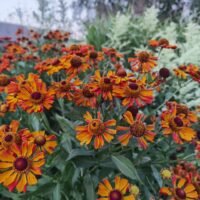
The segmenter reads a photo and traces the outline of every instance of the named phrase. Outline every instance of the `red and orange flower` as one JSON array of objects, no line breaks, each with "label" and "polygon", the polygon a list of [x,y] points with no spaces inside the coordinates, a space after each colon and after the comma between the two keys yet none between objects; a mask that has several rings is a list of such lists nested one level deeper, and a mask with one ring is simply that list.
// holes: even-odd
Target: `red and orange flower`
[{"label": "red and orange flower", "polygon": [[176,109],[176,114],[177,116],[181,115],[183,118],[186,124],[190,125],[197,122],[198,121],[197,114],[194,112],[189,110],[189,109],[186,105],[182,104],[178,104],[178,103],[174,101],[175,102],[167,102],[167,105],[168,109],[173,109],[173,107],[175,107],[174,109]]},{"label": "red and orange flower", "polygon": [[162,38],[158,40],[151,40],[149,41],[149,45],[152,47],[157,47],[171,49],[175,49],[178,47],[175,45],[171,45],[167,39],[163,38]]},{"label": "red and orange flower", "polygon": [[112,78],[114,74],[112,71],[109,71],[106,76],[101,76],[100,72],[98,69],[96,72],[95,70],[95,74],[92,78],[92,83],[94,83],[93,86],[93,90],[97,96],[100,95],[101,95],[104,100],[110,100],[110,102],[113,98],[112,91],[113,93],[113,85],[112,80],[113,80]]},{"label": "red and orange flower", "polygon": [[57,73],[63,69],[63,66],[59,59],[60,58],[46,58],[48,59],[41,61],[43,62],[36,63],[38,64],[34,67],[36,71],[37,70],[39,73],[46,72],[47,72],[48,75],[52,75],[56,73]]},{"label": "red and orange flower", "polygon": [[119,98],[122,98],[122,105],[125,106],[131,106],[135,104],[136,105],[140,107],[141,107],[147,104],[151,104],[154,98],[153,95],[153,90],[151,89],[147,89],[145,85],[145,81],[146,81],[144,78],[141,80],[127,81],[125,84],[117,86],[114,86],[113,93],[113,95]]},{"label": "red and orange flower", "polygon": [[66,79],[59,82],[54,82],[52,83],[52,87],[55,92],[57,98],[66,98],[68,100],[72,100],[73,98],[73,94],[76,89],[76,87],[80,85],[81,83],[82,82],[78,79],[73,79],[73,76],[71,76],[67,78]]},{"label": "red and orange flower", "polygon": [[47,135],[46,136],[45,131],[35,131],[37,132],[32,132],[31,137],[29,140],[31,142],[35,144],[36,144],[37,150],[45,153],[49,153],[49,154],[53,153],[53,152],[57,145],[56,136],[52,134],[53,135]]},{"label": "red and orange flower", "polygon": [[157,64],[157,57],[154,56],[150,53],[146,51],[142,51],[136,54],[136,58],[129,58],[128,61],[131,65],[132,67],[133,72],[134,71],[144,73],[150,72]]},{"label": "red and orange flower", "polygon": [[26,192],[26,189],[28,185],[34,185],[38,182],[37,181],[36,175],[41,175],[41,169],[40,169],[45,163],[44,157],[44,153],[42,152],[36,152],[35,149],[36,146],[34,144],[22,143],[24,144],[20,147],[16,146],[18,145],[13,145],[12,150],[13,153],[8,153],[0,154],[0,183],[4,183],[2,184],[10,190],[8,191],[12,191],[16,188],[18,192]]},{"label": "red and orange flower", "polygon": [[5,91],[6,91],[7,94],[6,101],[9,108],[9,111],[13,111],[12,112],[16,110],[17,105],[18,101],[18,95],[20,91],[20,90],[26,82],[25,78],[23,74],[19,75],[15,77],[16,80],[11,81],[9,85],[7,86]]},{"label": "red and orange flower", "polygon": [[28,80],[23,86],[20,90],[19,94],[18,95],[18,103],[21,108],[29,113],[38,112],[43,112],[45,108],[49,110],[51,108],[54,101],[54,93],[55,93],[53,89],[47,89],[46,84],[40,79],[38,75],[30,73],[28,77]]},{"label": "red and orange flower", "polygon": [[97,106],[97,98],[94,92],[93,93],[93,88],[91,84],[89,83],[87,84],[83,84],[81,88],[80,89],[76,89],[74,93],[73,101],[74,101],[76,105],[81,106],[89,107],[94,108]]},{"label": "red and orange flower", "polygon": [[10,83],[10,77],[8,75],[4,74],[0,74],[0,93],[5,91],[6,86]]},{"label": "red and orange flower", "polygon": [[147,140],[148,142],[152,142],[154,141],[155,133],[153,132],[154,128],[154,124],[148,125],[145,124],[144,121],[145,116],[143,114],[139,113],[136,115],[135,119],[130,111],[126,111],[124,115],[123,114],[124,120],[130,125],[126,127],[124,126],[118,126],[117,129],[119,131],[123,131],[127,132],[123,134],[118,137],[118,139],[122,145],[126,145],[128,144],[130,139],[133,138],[135,138],[140,146],[144,149],[146,149],[148,146]]},{"label": "red and orange flower", "polygon": [[23,129],[19,130],[19,125],[20,125],[19,121],[15,120],[12,120],[10,124],[8,125],[5,124],[0,126],[0,153],[1,153],[12,150],[12,147],[14,144],[21,145],[22,141],[27,141],[30,135],[30,133],[28,129]]},{"label": "red and orange flower", "polygon": [[113,134],[114,136],[116,134],[116,130],[109,128],[116,125],[116,121],[113,119],[109,120],[105,122],[102,121],[100,112],[98,112],[98,114],[97,118],[93,118],[91,114],[89,112],[85,112],[87,113],[84,115],[85,122],[86,120],[87,125],[82,126],[78,126],[76,127],[76,131],[77,133],[76,138],[80,141],[81,145],[85,144],[87,145],[91,143],[93,138],[94,140],[94,147],[95,149],[99,149],[103,147],[105,142],[104,141],[104,140],[110,143],[113,138]]},{"label": "red and orange flower", "polygon": [[114,181],[115,183],[114,188],[106,177],[106,179],[103,179],[102,183],[99,183],[98,190],[97,194],[100,196],[97,200],[134,200],[136,199],[134,195],[129,192],[129,189],[130,185],[127,179],[123,178],[121,178],[118,176],[116,176]]},{"label": "red and orange flower", "polygon": [[67,74],[72,75],[72,74],[75,75],[79,74],[86,71],[90,66],[89,65],[86,61],[85,58],[75,55],[66,55],[61,58],[60,59],[62,66],[63,64],[63,69],[65,69]]},{"label": "red and orange flower", "polygon": [[187,121],[185,121],[184,116],[185,118],[185,114],[181,113],[178,113],[179,110],[175,107],[171,108],[173,109],[167,110],[162,112],[161,117],[161,125],[163,129],[163,134],[166,135],[172,135],[173,139],[175,142],[180,144],[184,142],[189,142],[193,140],[196,136],[196,132],[192,128],[188,127]]},{"label": "red and orange flower", "polygon": [[190,183],[187,182],[186,179],[182,178],[178,178],[174,177],[172,179],[172,187],[162,187],[160,190],[160,194],[165,196],[169,196],[171,200],[198,200],[198,194],[194,185]]}]

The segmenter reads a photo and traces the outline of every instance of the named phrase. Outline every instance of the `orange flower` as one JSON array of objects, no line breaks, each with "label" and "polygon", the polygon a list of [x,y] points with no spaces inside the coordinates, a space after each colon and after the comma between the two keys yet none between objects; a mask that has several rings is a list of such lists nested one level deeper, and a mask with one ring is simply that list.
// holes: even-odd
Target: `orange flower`
[{"label": "orange flower", "polygon": [[48,75],[53,75],[53,74],[58,72],[62,70],[63,69],[63,65],[62,64],[58,58],[47,58],[47,59],[41,62],[37,63],[36,67],[35,65],[35,70],[39,71],[39,73],[46,72],[47,72]]},{"label": "orange flower", "polygon": [[6,45],[5,50],[6,48],[6,53],[9,53],[17,55],[22,55],[26,53],[26,52],[25,48],[24,48],[18,44],[16,43],[17,44],[13,43],[9,43],[11,44]]},{"label": "orange flower", "polygon": [[49,154],[53,153],[53,152],[57,145],[56,138],[56,136],[54,135],[47,135],[46,136],[45,131],[38,131],[34,132],[30,135],[32,136],[29,141],[34,143],[35,145],[36,143],[37,150],[38,150],[45,153],[49,153]]},{"label": "orange flower", "polygon": [[119,85],[123,85],[128,79],[129,74],[127,74],[125,68],[121,67],[119,67],[116,71],[115,76],[114,74],[112,78],[113,80],[113,81],[116,85],[121,84]]},{"label": "orange flower", "polygon": [[161,115],[161,125],[163,129],[163,134],[166,135],[172,135],[173,139],[176,143],[183,143],[184,141],[189,142],[193,140],[196,136],[196,133],[192,128],[188,127],[187,121],[184,120],[185,115],[184,113],[180,113],[178,112],[179,110],[175,107],[174,106],[171,110],[163,111]]},{"label": "orange flower", "polygon": [[62,65],[63,65],[63,69],[65,69],[67,74],[72,75],[70,74],[76,75],[82,72],[85,72],[90,66],[86,63],[85,59],[79,56],[75,55],[67,55],[63,56],[60,60]]},{"label": "orange flower", "polygon": [[71,55],[76,55],[82,57],[83,57],[87,56],[88,52],[88,51],[93,50],[94,50],[94,47],[92,45],[82,44],[72,44],[71,46],[63,48],[62,51],[62,52],[66,52]]},{"label": "orange flower", "polygon": [[68,100],[72,100],[73,96],[73,91],[75,91],[77,85],[78,87],[81,83],[82,82],[78,79],[76,79],[72,81],[73,77],[74,76],[71,76],[66,79],[59,82],[54,82],[52,83],[52,87],[55,92],[57,98],[66,98]]},{"label": "orange flower", "polygon": [[153,47],[158,47],[171,49],[175,49],[178,47],[175,45],[171,45],[167,39],[163,38],[162,38],[158,40],[151,40],[149,41],[149,45]]},{"label": "orange flower", "polygon": [[199,83],[200,83],[200,71],[199,67],[191,64],[189,65],[185,68],[183,70],[188,74],[192,77],[191,78]]},{"label": "orange flower", "polygon": [[83,106],[87,107],[96,108],[97,104],[97,98],[95,94],[92,90],[92,88],[91,84],[83,84],[81,89],[77,89],[75,90],[73,99],[76,105],[77,104],[79,106]]},{"label": "orange flower", "polygon": [[171,197],[172,200],[198,200],[198,194],[193,184],[187,182],[186,179],[182,178],[179,179],[175,177],[172,178],[172,183],[173,187],[172,188],[168,187],[162,187],[160,190],[160,194],[163,195]]},{"label": "orange flower", "polygon": [[86,59],[90,65],[97,65],[98,63],[99,62],[103,60],[104,59],[103,54],[102,52],[98,52],[94,50],[90,50],[87,55],[86,58]]},{"label": "orange flower", "polygon": [[123,117],[124,117],[124,119],[129,125],[128,127],[120,126],[117,127],[117,130],[120,131],[126,131],[126,133],[118,137],[118,139],[121,143],[122,145],[126,145],[128,144],[130,139],[132,138],[136,138],[137,141],[140,146],[144,149],[146,149],[148,146],[147,141],[152,142],[154,141],[155,133],[151,131],[155,130],[154,129],[154,125],[153,124],[149,125],[146,125],[144,122],[144,115],[139,113],[136,116],[134,120],[132,113],[130,111],[126,111]]},{"label": "orange flower", "polygon": [[0,93],[5,91],[5,87],[10,83],[10,79],[8,75],[4,74],[0,74]]},{"label": "orange flower", "polygon": [[8,191],[12,191],[16,188],[19,192],[26,192],[26,189],[27,185],[34,185],[38,182],[35,175],[41,175],[41,171],[40,169],[45,163],[44,157],[44,153],[42,152],[35,152],[35,145],[33,144],[23,143],[23,144],[20,149],[17,145],[13,145],[12,149],[13,153],[5,153],[0,155],[0,183],[4,183],[2,184],[10,190]]},{"label": "orange flower", "polygon": [[109,57],[111,61],[111,62],[115,63],[120,60],[121,57],[122,59],[123,55],[124,54],[119,53],[116,49],[112,48],[102,48],[103,51],[105,55]]},{"label": "orange flower", "polygon": [[189,109],[186,105],[182,104],[178,104],[177,102],[167,102],[167,105],[168,109],[173,109],[173,107],[176,107],[176,114],[177,116],[181,115],[183,118],[183,119],[187,125],[191,125],[193,123],[197,122],[198,120],[196,113],[189,110]]},{"label": "orange flower", "polygon": [[186,79],[187,78],[187,74],[185,73],[183,69],[184,69],[185,66],[181,66],[173,70],[176,76],[182,79]]},{"label": "orange flower", "polygon": [[122,98],[122,105],[125,106],[131,106],[134,104],[135,104],[140,107],[145,105],[147,104],[151,104],[153,100],[153,90],[151,89],[147,89],[145,86],[145,78],[141,79],[143,80],[128,81],[124,84],[119,86],[114,86],[113,93],[113,95],[119,98]]},{"label": "orange flower", "polygon": [[129,62],[131,63],[132,69],[134,71],[136,71],[144,73],[150,72],[157,64],[156,61],[157,61],[157,57],[153,56],[149,53],[146,51],[142,51],[136,54],[136,58],[129,58],[128,61]]},{"label": "orange flower", "polygon": [[95,70],[95,74],[92,78],[92,81],[95,83],[91,86],[93,87],[93,91],[95,92],[97,96],[101,95],[104,100],[110,100],[110,102],[113,98],[112,94],[113,86],[112,79],[113,75],[114,75],[112,71],[109,71],[106,76],[101,76],[100,72],[98,69],[96,72]]},{"label": "orange flower", "polygon": [[116,125],[116,121],[114,119],[104,122],[101,120],[101,116],[99,112],[98,111],[98,116],[97,118],[93,118],[91,114],[88,112],[87,111],[85,115],[84,116],[85,122],[86,120],[87,125],[83,126],[77,126],[76,129],[77,134],[76,137],[81,143],[81,145],[86,144],[86,145],[90,144],[92,139],[94,138],[94,147],[95,149],[99,149],[103,147],[104,145],[104,140],[106,140],[109,144],[112,139],[113,139],[113,135],[117,134],[116,133],[116,130],[110,128],[108,128]]},{"label": "orange flower", "polygon": [[97,194],[100,196],[97,200],[135,200],[134,194],[130,194],[129,189],[130,185],[127,179],[123,178],[121,178],[118,176],[116,176],[115,179],[115,185],[113,188],[108,179],[103,179],[102,183],[99,183],[98,190]]},{"label": "orange flower", "polygon": [[20,91],[20,90],[26,82],[25,78],[23,74],[19,75],[14,78],[16,79],[15,81],[11,81],[9,85],[7,86],[5,90],[7,94],[6,101],[9,108],[9,111],[15,111],[17,106],[18,100],[18,94]]},{"label": "orange flower", "polygon": [[4,116],[8,111],[8,106],[6,102],[0,102],[0,117],[4,117]]},{"label": "orange flower", "polygon": [[2,57],[1,59],[0,57],[0,73],[4,72],[3,71],[7,70],[7,71],[11,69],[11,64],[9,59],[7,58]]},{"label": "orange flower", "polygon": [[54,101],[54,91],[51,89],[47,90],[46,85],[40,78],[39,80],[39,76],[31,73],[28,77],[28,80],[23,86],[20,90],[19,94],[18,95],[18,103],[21,108],[29,113],[38,112],[43,112],[43,111],[45,108],[49,110],[51,108]]},{"label": "orange flower", "polygon": [[28,137],[30,137],[30,133],[28,129],[24,129],[18,130],[19,128],[19,121],[13,120],[12,121],[9,125],[1,125],[0,128],[0,150],[1,154],[3,152],[12,150],[13,143],[14,144],[20,145],[22,142],[23,141],[27,141]]}]

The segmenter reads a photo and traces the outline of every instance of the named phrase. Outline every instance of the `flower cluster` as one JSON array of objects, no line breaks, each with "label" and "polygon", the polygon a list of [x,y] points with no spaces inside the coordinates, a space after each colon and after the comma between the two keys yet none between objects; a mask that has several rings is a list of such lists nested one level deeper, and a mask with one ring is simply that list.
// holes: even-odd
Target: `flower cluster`
[{"label": "flower cluster", "polygon": [[190,163],[183,162],[172,168],[171,173],[170,182],[170,186],[168,187],[162,187],[160,190],[160,195],[164,197],[169,196],[175,200],[186,199],[196,200],[200,198],[200,174],[198,170],[194,165]]},{"label": "flower cluster", "polygon": [[8,187],[9,191],[13,191],[16,188],[20,192],[25,192],[28,185],[34,185],[38,182],[36,176],[42,175],[41,168],[45,163],[45,157],[47,154],[51,154],[57,145],[56,139],[56,135],[46,135],[45,131],[41,131],[31,132],[26,128],[22,129],[19,129],[20,124],[19,121],[12,120],[10,124],[5,124],[0,126],[0,177],[1,177],[0,181],[4,186]]},{"label": "flower cluster", "polygon": [[[106,159],[110,162],[110,157],[103,158],[102,152],[109,152],[108,156],[115,156],[119,150],[124,153],[128,152],[127,157],[141,154],[141,163],[146,152],[148,156],[154,148],[153,154],[159,154],[158,149],[163,155],[162,159],[170,160],[168,154],[159,146],[161,142],[166,143],[178,152],[178,148],[188,145],[199,159],[200,151],[198,116],[197,109],[188,107],[175,99],[179,88],[170,96],[168,93],[177,77],[187,78],[191,77],[194,81],[200,82],[200,68],[194,65],[180,66],[172,71],[165,67],[159,65],[159,53],[165,48],[173,50],[177,48],[166,39],[150,40],[149,44],[153,51],[139,51],[128,58],[113,48],[104,48],[100,51],[95,50],[94,46],[86,44],[76,44],[66,45],[70,34],[55,30],[42,35],[31,30],[28,37],[23,36],[23,30],[17,30],[18,39],[14,42],[7,38],[1,39],[5,45],[0,60],[0,93],[1,97],[0,110],[0,117],[7,118],[6,122],[12,118],[10,124],[4,124],[0,126],[0,182],[12,192],[15,188],[20,192],[25,192],[27,186],[36,184],[38,176],[42,174],[41,168],[45,163],[45,158],[48,154],[52,154],[57,145],[56,136],[48,133],[52,131],[60,133],[66,128],[66,120],[72,132],[67,135],[69,142],[65,144],[70,150],[66,156],[68,156],[74,147],[81,149],[90,150],[94,153],[94,159]],[[192,170],[185,165],[178,165],[171,170],[164,169],[161,173],[167,184],[160,189],[160,194],[178,200],[194,200],[199,198],[199,172],[194,166]],[[133,183],[113,173],[110,173],[114,180],[114,185],[105,178],[99,185],[97,193],[99,200],[132,200],[139,199],[142,195],[138,186],[138,181]],[[45,131],[37,129],[33,126],[29,127],[23,119],[30,116],[39,116],[46,116],[45,120],[41,117],[38,123],[45,123],[38,127],[43,127]],[[64,130],[63,134],[58,134],[60,143],[59,154],[64,155],[62,146],[65,141],[62,136],[69,130]],[[98,169],[99,175],[101,170],[100,161],[89,167],[86,171]],[[125,164],[121,164],[118,168],[123,175],[128,176],[122,169]],[[158,155],[151,155],[149,159],[153,164],[154,157]],[[76,115],[77,121],[72,116],[76,111]],[[140,167],[140,161],[135,165]],[[20,125],[27,128],[20,129]],[[19,121],[13,120],[18,117]],[[126,170],[131,171],[128,166]],[[62,118],[63,122],[57,119]],[[140,155],[136,159],[140,160]],[[61,174],[64,167],[62,165]],[[109,177],[108,173],[104,176]]]}]

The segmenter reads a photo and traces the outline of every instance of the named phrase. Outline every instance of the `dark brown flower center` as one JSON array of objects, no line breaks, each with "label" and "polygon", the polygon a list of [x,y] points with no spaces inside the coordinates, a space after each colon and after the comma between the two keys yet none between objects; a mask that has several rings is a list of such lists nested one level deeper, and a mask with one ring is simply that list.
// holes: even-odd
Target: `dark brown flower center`
[{"label": "dark brown flower center", "polygon": [[131,112],[134,117],[136,117],[139,110],[138,111],[138,107],[134,106],[132,106],[127,109],[127,110]]},{"label": "dark brown flower center", "polygon": [[104,78],[104,83],[106,84],[110,84],[111,83],[110,78]]},{"label": "dark brown flower center", "polygon": [[135,83],[130,83],[129,86],[129,88],[133,90],[136,90],[140,87]]},{"label": "dark brown flower center", "polygon": [[200,130],[198,130],[197,133],[197,139],[200,140]]},{"label": "dark brown flower center", "polygon": [[95,59],[99,56],[98,55],[96,51],[91,51],[89,55],[89,56],[91,59]]},{"label": "dark brown flower center", "polygon": [[118,69],[117,72],[117,76],[124,77],[127,75],[127,74],[124,68],[122,68],[122,67]]},{"label": "dark brown flower center", "polygon": [[71,60],[70,62],[72,67],[77,68],[81,66],[82,65],[82,61],[81,57],[78,56],[74,56]]},{"label": "dark brown flower center", "polygon": [[61,85],[66,85],[67,84],[66,81],[61,81]]},{"label": "dark brown flower center", "polygon": [[15,169],[19,171],[23,171],[27,169],[28,165],[28,160],[27,159],[23,157],[20,157],[15,160],[14,165]]},{"label": "dark brown flower center", "polygon": [[177,188],[176,191],[176,195],[181,199],[186,199],[186,194],[184,190],[180,188]]},{"label": "dark brown flower center", "polygon": [[159,72],[160,77],[164,78],[168,78],[170,76],[170,72],[166,67],[165,69],[164,67],[160,69]]},{"label": "dark brown flower center", "polygon": [[174,120],[175,124],[179,127],[182,127],[183,126],[183,122],[179,117],[175,117]]},{"label": "dark brown flower center", "polygon": [[35,103],[40,103],[43,99],[43,95],[39,92],[33,92],[31,95],[32,102]]},{"label": "dark brown flower center", "polygon": [[0,77],[0,86],[7,86],[9,84],[10,80],[8,76],[4,74],[1,74]]},{"label": "dark brown flower center", "polygon": [[109,200],[122,200],[123,198],[122,193],[118,190],[112,190],[109,195]]},{"label": "dark brown flower center", "polygon": [[36,144],[40,146],[43,146],[46,142],[46,138],[44,137],[46,136],[40,135],[36,137],[34,141],[35,143]]},{"label": "dark brown flower center", "polygon": [[148,61],[150,56],[148,52],[144,51],[143,51],[138,54],[138,58],[141,63],[144,63]]},{"label": "dark brown flower center", "polygon": [[132,135],[136,137],[140,137],[144,135],[145,133],[145,129],[146,131],[145,125],[141,122],[137,121],[132,125],[130,127],[130,131]]},{"label": "dark brown flower center", "polygon": [[169,41],[167,39],[163,38],[161,38],[158,42],[160,47],[161,46],[165,46],[169,45]]},{"label": "dark brown flower center", "polygon": [[35,92],[31,94],[32,99],[37,100],[39,100],[42,96],[43,95],[39,92]]},{"label": "dark brown flower center", "polygon": [[102,121],[98,119],[94,119],[89,123],[88,127],[90,132],[96,135],[100,135],[104,132],[105,128],[105,127]]},{"label": "dark brown flower center", "polygon": [[60,60],[56,58],[57,59],[53,60],[52,65],[56,65],[60,64]]},{"label": "dark brown flower center", "polygon": [[8,134],[4,137],[4,141],[8,143],[12,141],[13,139],[13,135],[9,134]]},{"label": "dark brown flower center", "polygon": [[90,98],[94,96],[94,92],[93,94],[88,87],[84,87],[82,91],[82,93],[85,97]]}]

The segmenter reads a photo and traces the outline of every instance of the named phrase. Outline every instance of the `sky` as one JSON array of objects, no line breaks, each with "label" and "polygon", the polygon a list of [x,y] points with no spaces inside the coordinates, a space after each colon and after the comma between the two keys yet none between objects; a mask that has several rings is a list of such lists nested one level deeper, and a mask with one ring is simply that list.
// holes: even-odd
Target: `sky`
[{"label": "sky", "polygon": [[1,4],[0,9],[0,21],[10,22],[15,23],[20,23],[20,21],[18,17],[16,17],[16,10],[17,8],[21,8],[25,13],[26,17],[27,16],[23,23],[25,24],[28,23],[32,23],[33,21],[32,17],[29,16],[31,15],[33,10],[37,10],[37,4],[36,0],[0,0]]}]

